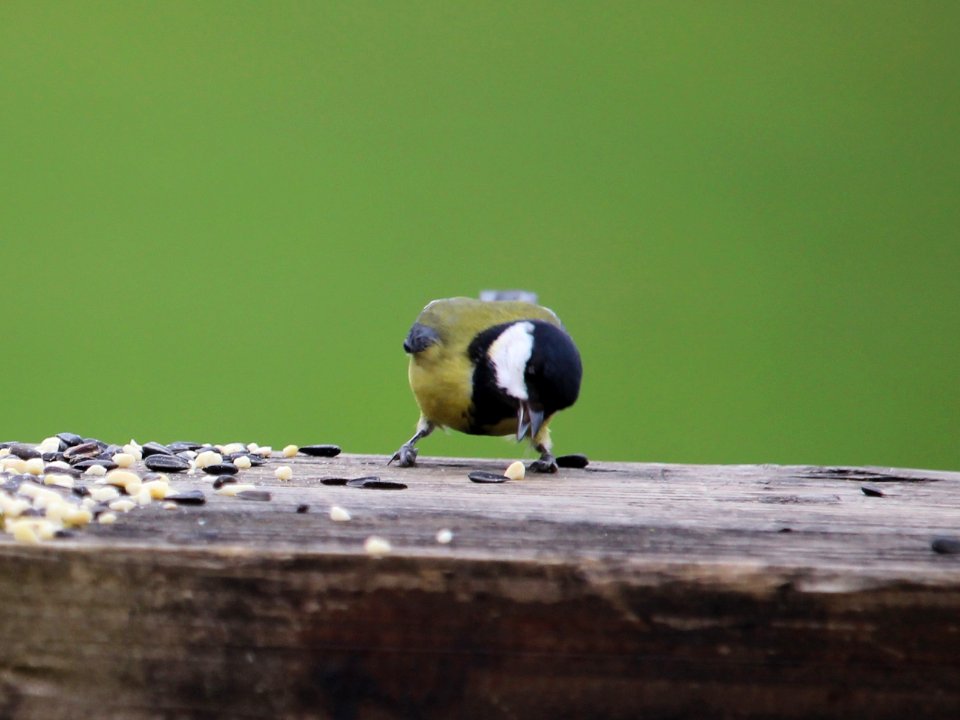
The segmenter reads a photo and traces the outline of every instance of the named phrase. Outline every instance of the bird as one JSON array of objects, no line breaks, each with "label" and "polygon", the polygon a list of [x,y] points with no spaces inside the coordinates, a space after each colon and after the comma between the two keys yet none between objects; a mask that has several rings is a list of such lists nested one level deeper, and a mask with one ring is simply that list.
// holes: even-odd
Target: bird
[{"label": "bird", "polygon": [[540,456],[528,468],[534,472],[557,473],[548,424],[557,412],[573,406],[579,395],[582,377],[582,361],[577,347],[553,310],[522,300],[478,300],[461,296],[431,301],[417,317],[402,345],[409,357],[408,379],[421,413],[415,433],[389,460],[407,468],[415,465],[418,454],[416,444],[440,426],[469,434],[498,436],[515,434],[518,443],[527,437]]}]

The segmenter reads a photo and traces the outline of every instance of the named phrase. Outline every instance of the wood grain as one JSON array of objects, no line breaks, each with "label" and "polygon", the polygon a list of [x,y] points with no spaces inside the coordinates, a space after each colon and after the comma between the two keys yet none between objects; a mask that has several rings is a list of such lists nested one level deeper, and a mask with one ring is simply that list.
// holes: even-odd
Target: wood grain
[{"label": "wood grain", "polygon": [[[205,490],[206,505],[165,510],[157,503],[36,548],[0,541],[0,718],[330,717],[334,718],[727,717],[949,717],[960,713],[960,556],[932,552],[933,538],[960,534],[960,474],[919,470],[790,466],[699,466],[605,463],[493,486],[468,482],[469,470],[503,471],[508,462],[428,458],[412,470],[385,466],[385,457],[347,455],[331,459],[295,457],[290,483],[272,477],[278,460],[240,475],[273,495],[270,502],[247,501],[213,494],[210,478],[170,476],[177,488]],[[322,478],[375,475],[409,485],[399,492],[324,486]],[[362,544],[371,534],[389,539],[394,551],[382,560],[366,556]],[[327,514],[334,503],[351,512],[350,522],[333,522]],[[452,544],[436,543],[440,528],[453,530]],[[882,497],[864,495],[864,483],[882,490]]]}]

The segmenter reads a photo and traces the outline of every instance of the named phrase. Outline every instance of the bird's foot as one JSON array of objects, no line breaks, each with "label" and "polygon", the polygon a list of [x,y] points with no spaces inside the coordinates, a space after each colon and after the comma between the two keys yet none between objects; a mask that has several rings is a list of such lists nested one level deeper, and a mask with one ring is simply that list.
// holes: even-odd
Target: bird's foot
[{"label": "bird's foot", "polygon": [[558,473],[558,466],[554,457],[549,452],[541,455],[540,459],[534,461],[528,466],[528,470],[532,472],[545,473]]},{"label": "bird's foot", "polygon": [[411,467],[415,465],[418,452],[417,448],[408,443],[400,447],[400,448],[388,462],[388,465],[396,461],[400,467]]}]

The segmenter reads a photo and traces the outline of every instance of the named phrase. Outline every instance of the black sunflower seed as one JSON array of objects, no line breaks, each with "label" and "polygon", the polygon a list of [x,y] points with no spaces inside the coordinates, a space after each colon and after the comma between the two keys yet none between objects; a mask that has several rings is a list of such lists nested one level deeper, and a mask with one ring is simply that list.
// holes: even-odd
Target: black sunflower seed
[{"label": "black sunflower seed", "polygon": [[90,491],[88,487],[84,485],[77,485],[70,489],[73,494],[79,497],[85,497],[90,495]]},{"label": "black sunflower seed", "polygon": [[240,499],[255,501],[269,501],[273,498],[270,492],[257,490],[248,490],[239,492],[234,496]]},{"label": "black sunflower seed", "polygon": [[166,446],[156,442],[148,442],[141,447],[141,454],[144,459],[151,456],[159,454],[166,455],[173,455],[174,453],[171,449]]},{"label": "black sunflower seed", "polygon": [[118,468],[118,464],[111,460],[96,458],[86,459],[74,462],[73,467],[79,470],[84,471],[93,466],[102,466],[108,471]]},{"label": "black sunflower seed", "polygon": [[223,475],[216,477],[212,484],[214,489],[219,489],[225,485],[235,483],[237,482],[237,477],[234,475]]},{"label": "black sunflower seed", "polygon": [[158,453],[145,458],[144,463],[148,469],[160,472],[183,472],[189,469],[190,465],[189,461],[184,458],[174,455],[169,455]]},{"label": "black sunflower seed", "polygon": [[41,456],[45,463],[57,461],[61,461],[65,460],[63,452],[57,452],[53,453],[43,453]]},{"label": "black sunflower seed", "polygon": [[588,457],[583,454],[567,454],[555,458],[558,467],[573,468],[581,469],[586,467],[589,463]]},{"label": "black sunflower seed", "polygon": [[303,503],[296,506],[296,513],[300,514],[304,514],[308,512],[311,507],[307,504]]},{"label": "black sunflower seed", "polygon": [[341,453],[341,449],[338,445],[322,444],[310,445],[300,447],[299,452],[308,456],[321,457],[335,457]]},{"label": "black sunflower seed", "polygon": [[69,466],[71,465],[63,466],[58,465],[56,466],[49,466],[45,468],[45,472],[69,475],[75,478],[79,478],[83,473],[83,468],[79,468],[76,466]]},{"label": "black sunflower seed", "polygon": [[944,536],[934,538],[931,544],[931,549],[938,554],[960,554],[960,538]]},{"label": "black sunflower seed", "polygon": [[475,471],[468,474],[468,478],[473,482],[478,483],[502,483],[507,482],[509,478],[503,475],[484,471]]},{"label": "black sunflower seed", "polygon": [[179,504],[198,505],[206,503],[206,498],[201,490],[190,490],[179,493],[168,495],[164,498],[167,501],[171,501]]},{"label": "black sunflower seed", "polygon": [[62,446],[66,446],[66,448],[81,444],[83,441],[83,437],[74,433],[65,432],[56,434],[56,437],[60,439]]},{"label": "black sunflower seed", "polygon": [[886,494],[882,490],[874,486],[870,485],[864,485],[860,488],[863,494],[869,497],[882,497]]},{"label": "black sunflower seed", "polygon": [[329,478],[323,478],[319,481],[324,485],[331,486],[345,486],[348,482],[348,478],[343,478],[331,477]]},{"label": "black sunflower seed", "polygon": [[383,480],[376,476],[370,476],[368,477],[363,477],[347,480],[346,485],[350,487],[366,489],[395,490],[407,489],[407,485],[399,482]]},{"label": "black sunflower seed", "polygon": [[208,465],[203,468],[204,472],[211,475],[234,475],[238,472],[238,468],[234,464],[226,462],[218,463]]},{"label": "black sunflower seed", "polygon": [[184,441],[177,441],[169,444],[166,447],[173,453],[177,453],[185,451],[195,451],[203,446],[199,443]]},{"label": "black sunflower seed", "polygon": [[25,443],[16,443],[9,446],[10,455],[11,454],[24,460],[27,460],[41,457],[41,453],[33,446]]},{"label": "black sunflower seed", "polygon": [[73,465],[80,461],[93,458],[100,454],[101,450],[96,441],[80,443],[69,448],[64,452],[64,458]]}]

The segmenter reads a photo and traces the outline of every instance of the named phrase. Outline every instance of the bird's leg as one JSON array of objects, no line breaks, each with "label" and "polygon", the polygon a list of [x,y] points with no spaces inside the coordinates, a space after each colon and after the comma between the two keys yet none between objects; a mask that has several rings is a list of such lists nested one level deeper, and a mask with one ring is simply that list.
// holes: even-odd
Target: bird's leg
[{"label": "bird's leg", "polygon": [[540,454],[540,458],[529,465],[528,469],[533,472],[546,473],[554,473],[558,472],[558,466],[554,457],[551,452],[552,443],[551,442],[549,429],[545,425],[533,442],[533,446]]},{"label": "bird's leg", "polygon": [[400,467],[411,467],[415,465],[418,452],[415,445],[419,440],[429,435],[435,429],[435,425],[425,418],[421,416],[420,420],[417,427],[417,431],[410,440],[403,444],[388,462],[388,465],[397,460]]}]

